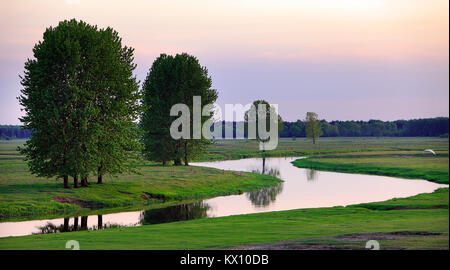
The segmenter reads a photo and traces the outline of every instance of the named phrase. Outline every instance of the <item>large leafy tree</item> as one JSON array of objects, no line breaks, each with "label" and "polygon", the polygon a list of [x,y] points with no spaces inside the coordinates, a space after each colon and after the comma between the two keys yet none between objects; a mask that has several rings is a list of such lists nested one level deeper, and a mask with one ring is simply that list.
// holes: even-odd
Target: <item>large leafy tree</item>
[{"label": "large leafy tree", "polygon": [[176,95],[176,82],[173,70],[174,68],[174,60],[172,56],[161,54],[153,63],[143,85],[144,96],[143,105],[145,110],[141,118],[141,128],[144,132],[143,141],[144,147],[143,152],[145,157],[150,160],[165,163],[173,159],[175,154],[174,147],[175,142],[170,138],[170,122],[171,124],[170,110],[172,105],[178,103],[179,99]]},{"label": "large leafy tree", "polygon": [[[194,96],[199,96],[201,105],[212,104],[217,100],[218,96],[217,90],[211,89],[212,83],[211,79],[208,75],[208,70],[204,67],[201,66],[197,58],[188,54],[185,53],[181,54],[177,54],[174,59],[176,64],[177,87],[182,94],[182,102],[189,106],[191,118],[190,119],[190,139],[181,139],[181,151],[183,154],[184,165],[188,165],[189,160],[196,156],[200,155],[204,152],[206,148],[212,141],[206,138],[201,133],[201,137],[193,140],[194,136],[193,129],[199,127],[194,127],[193,118],[193,100]],[[200,115],[200,129],[208,118],[212,117],[213,112],[211,107],[207,116]],[[200,114],[202,109],[200,108]]]},{"label": "large leafy tree", "polygon": [[23,89],[19,100],[26,113],[21,120],[25,128],[31,130],[32,136],[21,150],[26,156],[31,172],[39,176],[64,178],[64,187],[69,188],[68,179],[71,175],[74,179],[74,186],[78,187],[78,178],[82,178],[82,185],[87,185],[87,178],[90,173],[97,172],[101,165],[106,172],[122,172],[127,165],[126,161],[117,166],[118,160],[137,150],[138,135],[134,135],[133,126],[138,114],[139,86],[132,74],[135,66],[132,62],[133,49],[121,46],[121,40],[116,32],[110,28],[100,30],[82,21],[71,20],[60,22],[58,26],[47,28],[41,41],[33,47],[34,59],[29,59],[25,64],[25,71],[22,80]]},{"label": "large leafy tree", "polygon": [[101,132],[97,132],[97,183],[101,184],[103,180],[103,175],[107,173],[112,174],[134,171],[141,147],[139,140],[141,135],[136,123],[141,112],[140,100],[142,97],[137,80],[133,75],[133,70],[137,67],[133,62],[133,49],[122,45],[121,40],[117,32],[110,28],[101,31],[103,48],[99,53],[98,78],[98,84],[97,89],[102,89],[102,94],[95,96],[95,103],[98,108],[97,118],[95,124],[99,126]]},{"label": "large leafy tree", "polygon": [[[177,118],[170,115],[170,111],[173,105],[180,103],[188,105],[190,113],[190,127],[192,127],[193,113],[193,96],[200,96],[202,105],[214,103],[217,98],[217,91],[211,88],[211,81],[206,68],[201,66],[197,58],[193,56],[184,53],[173,56],[162,54],[154,61],[145,81],[143,86],[144,96],[144,107],[146,110],[143,114],[141,120],[141,127],[145,133],[143,139],[145,147],[143,152],[146,157],[151,160],[161,162],[164,164],[172,159],[175,165],[181,165],[183,159],[186,166],[193,156],[201,154],[210,140],[202,136],[200,139],[192,139],[192,130],[190,130],[190,139],[173,139],[170,134],[170,129],[171,123]],[[201,125],[210,117],[208,116],[201,116]]]}]

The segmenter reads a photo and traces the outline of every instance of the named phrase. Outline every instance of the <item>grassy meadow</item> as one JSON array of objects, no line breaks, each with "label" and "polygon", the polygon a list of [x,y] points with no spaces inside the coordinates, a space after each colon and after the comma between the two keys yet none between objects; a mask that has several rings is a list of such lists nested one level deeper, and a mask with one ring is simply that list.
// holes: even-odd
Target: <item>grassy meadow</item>
[{"label": "grassy meadow", "polygon": [[[447,138],[423,137],[338,137],[334,138],[320,138],[314,145],[310,139],[302,138],[297,138],[294,140],[291,138],[280,138],[276,150],[266,151],[266,156],[307,156],[323,154],[373,152],[387,151],[391,152],[396,151],[417,151],[421,153],[425,149],[431,148],[443,155],[448,155],[449,142]],[[257,141],[251,140],[218,140],[212,145],[211,145],[207,154],[199,159],[206,161],[211,160],[236,159],[255,157],[260,157],[261,153],[259,150]]]},{"label": "grassy meadow", "polygon": [[[351,206],[352,207],[341,207],[291,210],[285,211],[202,219],[136,227],[118,228],[101,230],[2,238],[0,240],[0,249],[65,249],[65,242],[72,239],[79,241],[81,249],[215,249],[244,248],[248,246],[270,248],[274,247],[281,241],[290,241],[294,243],[284,248],[300,248],[313,249],[325,244],[327,248],[338,248],[349,245],[353,248],[364,249],[364,244],[368,240],[360,236],[368,233],[371,240],[378,240],[382,249],[448,249],[448,229],[449,213],[448,209],[424,209],[383,211]],[[295,243],[303,244],[295,247]],[[403,202],[408,204],[408,199]],[[423,198],[426,202],[429,198]]]},{"label": "grassy meadow", "polygon": [[380,151],[353,153],[319,155],[315,155],[309,158],[296,160],[293,164],[299,167],[321,170],[351,173],[357,173],[392,176],[415,179],[424,179],[439,183],[448,183],[449,167],[448,168],[449,161],[448,150],[439,149],[436,156],[432,156],[430,153],[421,151],[414,150],[404,151]]},{"label": "grassy meadow", "polygon": [[37,217],[41,218],[45,217],[49,218],[64,215],[80,215],[105,213],[128,209],[127,210],[158,207],[193,200],[231,194],[237,194],[246,191],[253,190],[278,183],[280,180],[271,176],[252,173],[242,173],[226,171],[211,168],[162,165],[143,161],[139,168],[139,174],[126,174],[115,177],[105,177],[103,185],[97,185],[95,177],[90,178],[91,185],[86,188],[63,189],[62,180],[41,178],[30,174],[22,156],[15,149],[25,141],[0,141],[0,220],[14,220]]},{"label": "grassy meadow", "polygon": [[[116,228],[92,231],[0,238],[0,249],[64,249],[66,240],[77,239],[83,249],[225,249],[230,248],[269,249],[364,249],[364,244],[368,239],[379,240],[382,249],[448,249],[449,217],[448,204],[449,196],[447,187],[430,194],[421,194],[408,198],[340,207],[294,210],[194,220],[126,228]],[[221,194],[238,192],[276,183],[276,178],[244,173],[236,173],[206,168],[165,166],[148,163],[141,166],[141,175],[125,175],[109,179],[100,188],[93,184],[88,188],[64,190],[60,181],[37,178],[29,174],[22,158],[15,150],[19,140],[0,143],[0,212],[8,219],[8,213],[20,212],[29,214],[29,218],[42,214],[50,207],[67,209],[67,213],[74,211],[95,211],[84,209],[72,201],[64,202],[55,202],[54,197],[68,197],[87,202],[99,202],[104,210],[133,203],[152,205],[174,203],[180,199],[217,196]],[[384,175],[449,183],[448,138],[321,138],[316,145],[302,137],[297,139],[281,139],[277,150],[266,152],[266,156],[307,156],[308,158],[295,161],[295,166],[342,172]],[[223,140],[215,143],[201,160],[218,160],[260,156],[257,143],[250,141]],[[429,148],[436,150],[437,157],[422,151]],[[151,197],[146,199],[138,198],[142,195]],[[160,198],[169,198],[164,203]]]}]

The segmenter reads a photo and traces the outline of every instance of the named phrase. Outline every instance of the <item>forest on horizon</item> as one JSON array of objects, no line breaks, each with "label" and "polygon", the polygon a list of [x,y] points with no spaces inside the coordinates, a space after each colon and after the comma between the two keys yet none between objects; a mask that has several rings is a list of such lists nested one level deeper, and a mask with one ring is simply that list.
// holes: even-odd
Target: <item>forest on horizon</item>
[{"label": "forest on horizon", "polygon": [[[320,121],[323,134],[321,137],[440,137],[448,137],[449,129],[449,117],[437,117],[435,118],[429,118],[405,120],[387,121],[376,120],[362,121],[330,121],[322,120]],[[24,129],[19,125],[0,125],[0,140],[23,139],[29,138],[32,133],[28,130]],[[284,121],[284,126],[283,130],[279,132],[279,137],[298,138],[306,136],[305,129],[305,124],[303,120],[298,120],[295,122]],[[226,122],[222,121],[223,126],[228,126],[233,125],[233,135],[235,138],[236,130],[236,122]],[[225,134],[225,128],[221,131]]]}]

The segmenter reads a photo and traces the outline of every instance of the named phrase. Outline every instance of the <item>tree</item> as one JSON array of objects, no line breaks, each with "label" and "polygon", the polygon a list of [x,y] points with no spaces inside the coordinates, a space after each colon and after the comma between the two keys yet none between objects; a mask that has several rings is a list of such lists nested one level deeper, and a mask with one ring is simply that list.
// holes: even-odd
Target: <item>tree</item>
[{"label": "tree", "polygon": [[[100,162],[107,156],[107,168],[114,167],[112,161],[129,155],[123,151],[136,152],[138,136],[129,136],[130,130],[137,117],[137,102],[140,95],[138,84],[132,76],[132,70],[136,67],[132,63],[133,49],[121,46],[121,40],[116,32],[110,28],[100,30],[82,21],[71,20],[60,22],[57,27],[50,27],[45,30],[43,40],[36,44],[33,49],[34,59],[29,59],[25,64],[25,72],[21,82],[23,86],[19,100],[27,115],[20,119],[26,129],[31,131],[31,137],[20,150],[25,155],[32,173],[38,176],[64,178],[64,188],[69,188],[68,179],[71,175],[77,188],[79,175],[83,186],[87,185],[87,178],[90,173],[96,173]],[[114,147],[102,147],[102,143],[108,138]],[[127,164],[125,160],[115,162]],[[113,172],[121,171],[117,169]]]},{"label": "tree", "polygon": [[22,139],[29,138],[30,134],[29,130],[23,129],[23,127],[18,125],[0,125],[0,140],[3,139],[7,140],[12,139]]},{"label": "tree", "polygon": [[318,119],[318,115],[316,113],[312,112],[307,112],[305,123],[306,133],[307,137],[312,139],[313,140],[313,144],[315,144],[316,140],[323,134],[320,122]]},{"label": "tree", "polygon": [[[191,158],[204,152],[205,146],[211,142],[202,135],[200,139],[192,139],[193,131],[189,131],[190,135],[190,139],[180,139],[176,140],[171,137],[170,130],[171,123],[177,118],[170,115],[170,111],[173,105],[181,103],[189,106],[190,116],[193,116],[193,96],[200,96],[202,105],[214,103],[217,98],[217,91],[211,88],[211,79],[206,68],[200,65],[198,59],[185,53],[172,56],[161,54],[154,62],[143,85],[144,96],[143,105],[146,109],[142,115],[140,126],[144,133],[143,139],[144,147],[143,153],[147,159],[164,163],[173,160],[175,165],[181,165],[183,159],[186,166]],[[210,117],[201,116],[201,125]],[[192,123],[193,117],[190,117],[190,127],[193,127]]]},{"label": "tree", "polygon": [[296,125],[293,125],[289,128],[290,134],[292,137],[294,139],[301,136],[301,131],[302,131],[300,127]]},{"label": "tree", "polygon": [[95,104],[97,105],[98,113],[94,123],[100,126],[97,136],[97,162],[95,170],[97,174],[97,184],[103,183],[103,174],[114,174],[128,172],[134,172],[141,148],[140,140],[141,134],[136,123],[142,110],[140,103],[142,96],[137,79],[133,76],[133,72],[136,66],[133,62],[133,55],[134,49],[122,45],[121,40],[117,32],[110,28],[101,32],[104,38],[104,49],[97,52],[98,61],[102,63],[98,70],[98,84],[95,89],[101,89],[102,94],[95,97]]},{"label": "tree", "polygon": [[382,136],[385,129],[384,123],[382,121],[378,120],[369,120],[369,124],[371,125],[372,136],[378,137]]},{"label": "tree", "polygon": [[[194,129],[199,127],[194,127],[193,118],[193,105],[194,101],[192,97],[196,96],[200,97],[200,105],[212,104],[217,100],[218,96],[217,90],[211,89],[212,83],[211,79],[208,75],[208,71],[206,67],[202,67],[196,57],[184,53],[182,54],[178,54],[174,57],[177,74],[177,85],[182,95],[182,103],[188,105],[191,117],[190,118],[190,139],[180,139],[182,146],[184,165],[188,166],[188,163],[193,157],[201,155],[206,150],[206,146],[210,144],[212,140],[205,138],[201,133],[201,137],[197,139],[194,138]],[[200,124],[200,134],[201,132],[201,128],[207,119],[211,118],[214,110],[210,109],[207,116],[204,116],[201,111]]]},{"label": "tree", "polygon": [[[280,115],[276,111],[275,107],[270,105],[267,101],[263,100],[255,100],[248,111],[246,111],[244,117],[246,125],[247,134],[249,134],[250,123],[253,122],[256,128],[256,140],[261,143],[262,142],[263,144],[270,140],[270,138],[264,138],[260,132],[258,126],[261,119],[265,118],[266,122],[266,132],[270,125],[270,121],[277,119],[278,123],[277,132],[283,131],[284,127],[283,121]],[[261,111],[257,108],[261,105],[265,106],[263,111]],[[265,152],[265,149],[262,150]]]}]

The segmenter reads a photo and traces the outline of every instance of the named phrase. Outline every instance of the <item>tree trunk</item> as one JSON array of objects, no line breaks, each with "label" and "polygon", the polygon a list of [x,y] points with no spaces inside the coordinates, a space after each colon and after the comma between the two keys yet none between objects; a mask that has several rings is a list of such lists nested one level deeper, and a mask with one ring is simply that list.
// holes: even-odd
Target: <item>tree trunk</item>
[{"label": "tree trunk", "polygon": [[262,170],[262,174],[266,173],[265,172],[265,157],[263,157],[263,163]]},{"label": "tree trunk", "polygon": [[83,230],[87,229],[87,221],[88,217],[86,216],[82,216],[81,219],[81,229]]},{"label": "tree trunk", "polygon": [[175,160],[174,158],[174,165],[178,166],[182,164],[182,163],[180,158],[176,158]]},{"label": "tree trunk", "polygon": [[177,143],[175,149],[174,154],[175,156],[174,161],[174,165],[177,166],[181,165],[182,164],[181,159],[179,156],[181,145],[180,143]]},{"label": "tree trunk", "polygon": [[66,189],[70,188],[69,183],[69,178],[66,174],[63,178],[64,180],[64,188],[68,188]]},{"label": "tree trunk", "polygon": [[102,184],[102,177],[103,171],[103,167],[101,164],[98,168],[98,179],[97,184]]},{"label": "tree trunk", "polygon": [[185,141],[184,146],[185,155],[184,160],[185,166],[186,166],[190,165],[188,163],[188,156],[187,145],[187,141]]},{"label": "tree trunk", "polygon": [[69,230],[69,218],[64,218],[64,221],[63,232],[68,232]]},{"label": "tree trunk", "polygon": [[101,229],[103,227],[102,224],[102,215],[98,215],[98,229]]},{"label": "tree trunk", "polygon": [[78,230],[78,217],[74,217],[74,225],[73,230],[76,231]]},{"label": "tree trunk", "polygon": [[78,188],[79,187],[78,182],[78,176],[77,175],[73,177],[74,183],[74,188]]},{"label": "tree trunk", "polygon": [[88,177],[86,176],[85,175],[82,179],[81,186],[83,187],[87,187],[89,183],[88,182]]}]

